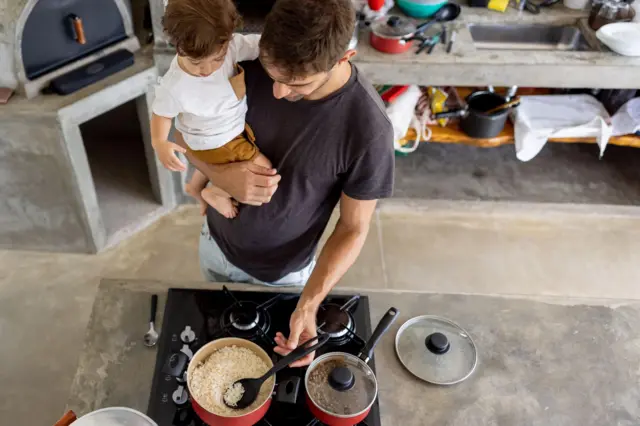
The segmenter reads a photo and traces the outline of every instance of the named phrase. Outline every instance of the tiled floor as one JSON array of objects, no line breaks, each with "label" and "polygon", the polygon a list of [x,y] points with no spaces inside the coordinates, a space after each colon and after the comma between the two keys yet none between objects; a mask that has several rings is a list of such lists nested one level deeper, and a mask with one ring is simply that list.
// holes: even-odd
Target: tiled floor
[{"label": "tiled floor", "polygon": [[[640,273],[635,256],[640,250],[640,215],[632,208],[599,209],[603,214],[586,207],[428,202],[409,202],[394,200],[381,205],[360,258],[339,285],[360,288],[387,288],[394,291],[571,296],[575,297],[640,299]],[[101,277],[158,279],[168,281],[201,281],[197,258],[197,244],[201,220],[195,207],[183,207],[118,246],[98,255],[79,255],[0,251],[0,378],[0,425],[51,425],[63,409],[80,350],[97,285]]]}]

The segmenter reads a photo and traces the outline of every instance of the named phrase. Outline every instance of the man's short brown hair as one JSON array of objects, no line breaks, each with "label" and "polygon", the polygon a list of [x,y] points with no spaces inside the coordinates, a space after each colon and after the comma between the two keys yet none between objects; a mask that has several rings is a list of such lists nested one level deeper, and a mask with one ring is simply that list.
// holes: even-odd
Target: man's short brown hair
[{"label": "man's short brown hair", "polygon": [[290,78],[303,77],[310,74],[329,71],[343,56],[347,50],[355,25],[355,11],[351,0],[278,0],[267,17],[264,30],[260,42],[260,56],[263,63],[272,65]]},{"label": "man's short brown hair", "polygon": [[240,16],[232,0],[169,0],[163,19],[163,26],[171,42],[176,48],[179,55],[197,59],[201,59],[220,52],[231,39],[234,30],[238,28],[241,22]]}]

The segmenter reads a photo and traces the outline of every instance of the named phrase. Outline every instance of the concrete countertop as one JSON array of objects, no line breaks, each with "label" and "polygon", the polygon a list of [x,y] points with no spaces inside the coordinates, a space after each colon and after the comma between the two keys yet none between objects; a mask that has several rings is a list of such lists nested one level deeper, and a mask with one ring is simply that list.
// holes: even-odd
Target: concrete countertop
[{"label": "concrete countertop", "polygon": [[83,110],[90,109],[93,104],[101,102],[104,98],[109,96],[110,92],[117,93],[124,88],[134,87],[140,84],[148,86],[154,84],[158,76],[150,48],[137,52],[134,56],[134,64],[121,71],[100,80],[69,95],[43,94],[29,100],[21,94],[14,94],[6,105],[0,105],[0,115],[22,115],[55,116],[75,113],[71,110]]},{"label": "concrete countertop", "polygon": [[502,13],[483,8],[474,8],[463,6],[461,16],[451,25],[456,28],[457,36],[451,54],[447,54],[443,46],[437,46],[430,56],[425,53],[414,55],[415,47],[405,53],[392,55],[379,52],[369,45],[369,30],[360,31],[358,53],[354,61],[358,66],[375,84],[401,84],[479,86],[490,85],[503,86],[575,88],[640,88],[640,57],[627,57],[618,55],[599,45],[600,51],[575,52],[569,51],[540,51],[484,50],[476,49],[467,25],[472,23],[519,24],[578,25],[587,39],[594,45],[594,33],[586,24],[587,11],[579,11],[568,9],[559,4],[550,8],[543,8],[538,16],[511,8]]},{"label": "concrete countertop", "polygon": [[[391,305],[400,309],[400,317],[375,350],[377,373],[380,385],[380,405],[383,425],[424,426],[526,425],[537,426],[637,425],[640,418],[640,372],[636,366],[640,355],[640,303],[596,305],[550,301],[466,295],[444,295],[380,290],[365,292],[370,299],[372,321],[374,325]],[[161,323],[167,287],[209,288],[220,289],[220,284],[106,280],[100,284],[67,406],[80,415],[102,407],[124,405],[146,412],[157,351],[142,346],[142,336],[146,330],[150,294],[159,294],[159,323]],[[474,374],[463,383],[448,387],[433,386],[416,379],[401,366],[395,354],[394,345],[395,334],[400,325],[409,318],[426,313],[445,316],[466,328],[479,348],[479,364]],[[275,291],[269,288],[233,284],[234,289]],[[70,355],[75,354],[77,348],[69,348]],[[355,291],[341,288],[343,294]]]}]

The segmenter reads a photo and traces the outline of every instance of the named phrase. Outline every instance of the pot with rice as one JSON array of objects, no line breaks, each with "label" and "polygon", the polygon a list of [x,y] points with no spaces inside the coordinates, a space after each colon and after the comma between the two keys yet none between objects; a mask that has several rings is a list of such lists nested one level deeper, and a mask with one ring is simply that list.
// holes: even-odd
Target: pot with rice
[{"label": "pot with rice", "polygon": [[[264,416],[270,407],[275,384],[275,376],[271,377],[263,383],[256,399],[252,404],[243,409],[235,409],[227,406],[223,399],[225,394],[235,381],[249,377],[260,377],[272,368],[273,363],[268,354],[256,344],[248,340],[237,338],[222,338],[208,343],[198,350],[191,361],[187,370],[187,384],[194,410],[203,421],[210,425],[221,426],[250,426],[260,421]],[[240,399],[242,390],[238,388],[236,398]],[[227,394],[227,398],[233,398],[234,394]]]}]

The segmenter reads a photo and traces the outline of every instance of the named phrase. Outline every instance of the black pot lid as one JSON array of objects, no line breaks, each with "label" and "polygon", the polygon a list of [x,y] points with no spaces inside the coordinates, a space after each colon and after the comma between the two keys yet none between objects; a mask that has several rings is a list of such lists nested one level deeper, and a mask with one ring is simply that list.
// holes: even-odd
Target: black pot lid
[{"label": "black pot lid", "polygon": [[477,364],[477,350],[473,341],[467,332],[452,321],[436,316],[426,315],[413,318],[409,320],[401,326],[396,336],[396,352],[402,364],[413,374],[421,379],[434,384],[449,385],[461,382],[471,375]]},{"label": "black pot lid", "polygon": [[406,18],[403,17],[390,15],[391,16],[384,16],[375,20],[371,25],[371,31],[376,35],[388,38],[402,38],[412,36],[416,30],[416,27],[414,23]]}]

